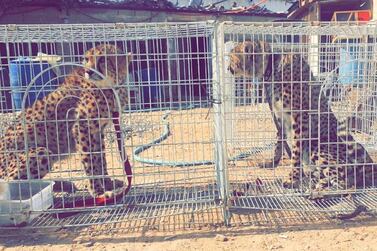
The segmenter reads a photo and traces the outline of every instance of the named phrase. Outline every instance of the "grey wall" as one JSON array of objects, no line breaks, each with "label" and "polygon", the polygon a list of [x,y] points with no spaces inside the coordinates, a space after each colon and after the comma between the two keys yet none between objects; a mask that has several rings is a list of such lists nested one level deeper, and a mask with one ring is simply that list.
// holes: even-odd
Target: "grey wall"
[{"label": "grey wall", "polygon": [[86,8],[63,10],[51,7],[40,8],[32,7],[24,7],[10,13],[0,13],[0,24],[34,24],[73,23],[92,23],[115,22],[157,22],[174,21],[179,22],[212,20],[245,21],[268,21],[282,18],[275,16],[252,16],[230,15],[225,15],[219,16],[207,14],[200,14],[176,12],[145,11],[123,10],[96,8]]},{"label": "grey wall", "polygon": [[[261,7],[264,6],[268,9],[274,12],[281,13],[286,12],[288,9],[292,4],[287,2],[286,0],[269,0],[263,4],[260,5]],[[233,2],[237,2],[237,5],[242,6],[250,6],[251,4],[255,4],[259,2],[261,0],[256,0],[252,1],[248,0],[228,0],[228,1],[218,4],[218,6],[224,6],[225,8],[229,8],[232,6]],[[177,1],[178,2],[178,6],[188,6],[190,1],[191,0],[170,0],[174,5]],[[203,0],[203,5],[205,6],[215,2],[217,2],[220,0]]]}]

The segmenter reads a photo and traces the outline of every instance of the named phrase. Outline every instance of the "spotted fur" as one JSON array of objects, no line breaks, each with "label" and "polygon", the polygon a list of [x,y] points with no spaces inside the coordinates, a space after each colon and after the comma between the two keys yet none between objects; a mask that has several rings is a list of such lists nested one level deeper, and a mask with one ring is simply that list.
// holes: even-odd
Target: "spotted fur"
[{"label": "spotted fur", "polygon": [[[89,190],[93,196],[103,195],[111,197],[111,191],[124,185],[122,181],[112,180],[108,177],[107,165],[105,156],[104,129],[112,119],[114,114],[121,109],[116,101],[116,96],[119,97],[121,106],[127,104],[127,89],[117,84],[123,82],[128,73],[128,67],[132,55],[127,55],[113,45],[100,45],[85,52],[84,67],[79,67],[72,72],[57,89],[42,99],[38,100],[30,107],[25,109],[17,118],[17,122],[6,130],[5,134],[0,140],[0,178],[9,180],[24,179],[42,179],[51,169],[53,164],[67,157],[72,153],[79,153],[83,167],[89,181]],[[103,74],[106,78],[99,78],[97,72]]]},{"label": "spotted fur", "polygon": [[[297,188],[308,178],[314,188],[320,190],[329,189],[339,189],[362,188],[377,185],[377,166],[373,165],[373,160],[363,146],[355,141],[353,137],[346,129],[344,121],[338,121],[331,109],[327,97],[322,95],[320,83],[315,82],[308,63],[302,55],[294,53],[272,53],[269,44],[263,41],[246,41],[235,46],[230,54],[229,71],[237,77],[257,77],[264,85],[268,102],[273,114],[277,128],[277,140],[274,159],[269,165],[276,166],[281,160],[284,144],[287,144],[292,153],[292,162],[293,168],[289,175],[289,179],[284,182],[284,187]],[[304,172],[303,166],[308,166],[309,172]]]}]

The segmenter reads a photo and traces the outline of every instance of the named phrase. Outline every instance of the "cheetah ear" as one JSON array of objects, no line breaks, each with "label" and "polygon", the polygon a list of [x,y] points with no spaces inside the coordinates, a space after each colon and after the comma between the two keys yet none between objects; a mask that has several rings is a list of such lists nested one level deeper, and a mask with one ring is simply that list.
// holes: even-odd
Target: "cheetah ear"
[{"label": "cheetah ear", "polygon": [[269,43],[265,41],[259,41],[259,44],[262,55],[263,60],[265,67],[263,71],[263,75],[266,70],[268,66],[268,62],[269,62],[272,51]]},{"label": "cheetah ear", "polygon": [[266,53],[271,52],[271,48],[268,42],[263,41],[259,41],[260,45],[262,49],[262,52]]},{"label": "cheetah ear", "polygon": [[127,62],[130,63],[133,59],[133,55],[130,51],[127,55]]},{"label": "cheetah ear", "polygon": [[98,46],[99,56],[98,54],[96,58],[97,62],[96,61],[97,65],[100,65],[105,63],[106,59],[110,59],[111,58],[115,55],[117,55],[117,50],[115,46],[116,45],[108,44],[102,44]]},{"label": "cheetah ear", "polygon": [[113,71],[115,72],[117,67],[116,62],[116,58],[118,54],[118,51],[116,45],[108,44],[104,45],[100,45],[99,44],[98,49],[101,53],[96,58],[97,62],[96,63],[96,67],[102,74],[106,75],[109,71]]},{"label": "cheetah ear", "polygon": [[[128,67],[130,63],[133,59],[133,54],[130,52],[125,55],[122,53],[125,53],[120,51],[118,52],[122,55],[118,55],[117,58],[117,62],[118,66],[123,66],[121,67],[126,66],[128,69]],[[115,66],[115,61],[114,63]],[[115,56],[114,59],[115,60]]]},{"label": "cheetah ear", "polygon": [[243,47],[243,52],[245,57],[245,61],[246,63],[253,62],[254,54],[253,56],[254,48],[254,42],[250,41],[246,41],[246,43],[245,41]]},{"label": "cheetah ear", "polygon": [[254,50],[254,43],[251,41],[245,41],[244,44],[244,52],[247,53],[252,53]]},{"label": "cheetah ear", "polygon": [[96,65],[96,69],[102,73],[102,74],[106,75],[106,67],[109,67],[109,65],[106,65],[106,59],[105,57],[107,56],[102,55],[101,56],[97,56],[96,61],[97,59]]},{"label": "cheetah ear", "polygon": [[125,70],[128,71],[129,69],[129,67],[131,63],[133,60],[133,54],[130,52],[129,51],[126,55],[124,65],[125,65],[127,69]]}]

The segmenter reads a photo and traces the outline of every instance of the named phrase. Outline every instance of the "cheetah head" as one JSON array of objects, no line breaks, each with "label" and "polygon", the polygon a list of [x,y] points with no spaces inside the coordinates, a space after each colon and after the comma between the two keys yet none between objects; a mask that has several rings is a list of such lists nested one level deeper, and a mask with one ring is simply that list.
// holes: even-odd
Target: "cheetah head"
[{"label": "cheetah head", "polygon": [[[84,56],[84,60],[83,64],[89,69],[94,69],[98,71],[108,78],[113,85],[122,84],[127,77],[129,65],[132,59],[132,54],[130,53],[126,54],[121,50],[114,45],[110,44],[102,44],[90,49],[86,52]],[[90,79],[94,79],[98,78],[97,74],[90,70],[85,70],[88,75]]]},{"label": "cheetah head", "polygon": [[268,59],[270,55],[271,50],[267,42],[261,41],[244,41],[246,42],[238,43],[231,51],[229,57],[229,64],[228,69],[234,76],[239,77],[245,77],[250,78],[255,77],[261,79],[265,73],[268,63]]}]

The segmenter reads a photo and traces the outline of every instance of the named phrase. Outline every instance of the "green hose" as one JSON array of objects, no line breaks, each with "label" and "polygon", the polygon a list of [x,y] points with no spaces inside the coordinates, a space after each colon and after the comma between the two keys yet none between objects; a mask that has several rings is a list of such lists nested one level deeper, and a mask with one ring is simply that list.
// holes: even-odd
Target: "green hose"
[{"label": "green hose", "polygon": [[[182,162],[173,161],[169,161],[150,159],[140,157],[139,154],[153,146],[158,144],[160,143],[169,137],[170,133],[170,126],[168,121],[167,120],[168,115],[169,117],[170,111],[168,111],[162,116],[161,121],[163,125],[163,132],[158,138],[147,144],[142,145],[135,148],[134,153],[133,159],[142,163],[163,166],[183,167],[190,166],[207,165],[214,164],[214,160],[208,160],[200,161],[188,162],[180,161]],[[188,109],[192,109],[196,107],[195,105],[189,105],[185,108]]]},{"label": "green hose", "polygon": [[[161,121],[163,125],[163,132],[158,138],[147,144],[136,147],[133,153],[133,159],[139,162],[147,164],[162,166],[183,167],[192,166],[207,165],[211,165],[215,164],[215,160],[205,160],[188,162],[182,161],[171,161],[159,160],[144,158],[139,156],[139,154],[156,145],[160,143],[166,139],[170,136],[170,127],[169,122],[166,120],[170,113],[170,111],[168,111],[162,116]],[[255,147],[246,152],[241,153],[238,155],[230,159],[232,161],[240,160],[251,156],[257,153],[265,150],[270,149],[274,146],[274,143],[270,143],[265,146],[261,147]],[[195,105],[190,105],[185,109],[191,109],[195,108]]]}]

